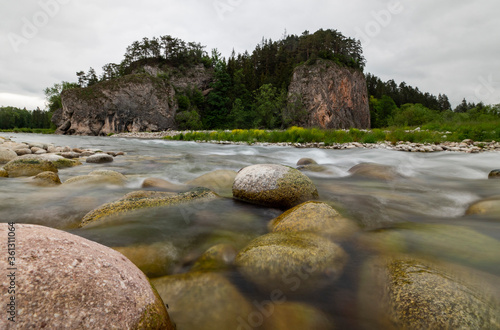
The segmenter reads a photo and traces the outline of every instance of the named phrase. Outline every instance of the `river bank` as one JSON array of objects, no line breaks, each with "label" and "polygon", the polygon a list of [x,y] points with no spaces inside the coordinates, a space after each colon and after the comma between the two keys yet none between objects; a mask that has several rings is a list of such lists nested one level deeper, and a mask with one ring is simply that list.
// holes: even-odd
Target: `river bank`
[{"label": "river bank", "polygon": [[[218,140],[196,140],[193,142],[226,145],[243,145],[266,146],[276,146],[302,148],[315,148],[324,149],[343,150],[360,148],[369,149],[381,149],[408,152],[420,152],[424,153],[449,151],[447,152],[453,152],[476,153],[500,151],[500,142],[493,141],[491,142],[478,142],[467,139],[460,142],[453,142],[449,141],[440,143],[418,143],[406,141],[399,141],[394,143],[387,141],[372,143],[351,142],[341,143],[336,143],[329,145],[323,142],[297,143],[299,142],[279,142],[275,143],[269,142],[249,142]],[[171,138],[184,134],[191,133],[191,131],[171,131],[153,132],[134,132],[114,134],[110,137],[119,138],[157,139]],[[212,131],[204,131],[204,133],[209,133]]]}]

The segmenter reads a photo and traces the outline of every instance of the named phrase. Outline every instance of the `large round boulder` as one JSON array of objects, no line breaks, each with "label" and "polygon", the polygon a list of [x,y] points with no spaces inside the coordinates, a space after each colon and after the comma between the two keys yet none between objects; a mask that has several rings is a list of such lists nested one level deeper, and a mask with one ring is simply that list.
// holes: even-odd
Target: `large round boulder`
[{"label": "large round boulder", "polygon": [[18,156],[16,152],[10,149],[6,148],[0,147],[0,164],[4,164],[9,162],[14,159]]},{"label": "large round boulder", "polygon": [[97,153],[97,154],[90,156],[86,159],[86,162],[89,163],[95,163],[99,164],[104,163],[108,163],[113,162],[114,159],[113,156],[107,154],[101,153]]},{"label": "large round boulder", "polygon": [[281,165],[269,164],[263,164],[248,166],[240,170],[235,179],[232,189],[234,198],[253,203],[273,207],[287,209],[295,206],[306,201],[318,198],[318,192],[313,182],[305,175],[299,171],[293,168]]},{"label": "large round boulder", "polygon": [[237,256],[235,262],[243,276],[249,281],[254,283],[264,292],[269,292],[278,289],[287,294],[298,293],[312,293],[334,282],[341,275],[348,256],[340,246],[320,236],[310,233],[272,233],[253,239]]},{"label": "large round boulder", "polygon": [[301,204],[285,212],[281,215],[270,222],[268,226],[271,232],[313,232],[325,236],[337,239],[343,239],[353,234],[358,228],[354,222],[340,215],[336,210],[326,203],[320,202],[310,201]]},{"label": "large round boulder", "polygon": [[360,316],[372,324],[373,328],[414,329],[500,329],[500,311],[498,303],[490,292],[493,288],[485,281],[480,279],[479,274],[470,275],[471,270],[465,269],[454,270],[454,266],[444,266],[432,264],[425,261],[402,256],[394,258],[378,258],[368,261],[362,269],[358,303]]},{"label": "large round boulder", "polygon": [[[15,247],[15,259],[10,265],[7,258],[0,258],[0,267],[7,272],[0,280],[1,291],[0,296],[5,305],[12,302],[14,307],[8,307],[8,311],[17,311],[17,315],[5,313],[4,317],[0,318],[0,328],[8,330],[13,324],[7,317],[15,317],[15,324],[18,329],[93,329],[104,328],[127,329],[174,329],[164,305],[144,274],[121,254],[109,248],[83,238],[62,231],[40,226],[23,224],[0,224],[0,233],[2,237],[10,237]],[[15,295],[8,289],[14,285]]]},{"label": "large round boulder", "polygon": [[128,180],[124,175],[118,172],[110,170],[97,170],[93,171],[87,175],[76,176],[68,179],[63,183],[64,186],[73,185],[117,185],[121,186],[125,185]]},{"label": "large round boulder", "polygon": [[170,316],[179,329],[213,330],[214,329],[227,330],[238,329],[253,311],[252,306],[233,284],[221,274],[206,272],[195,272],[191,273],[156,278],[151,281],[158,291],[159,295],[168,303]]},{"label": "large round boulder", "polygon": [[11,161],[4,166],[4,169],[9,173],[9,177],[13,177],[34,176],[39,174],[43,172],[50,171],[56,173],[58,172],[58,168],[49,161],[41,159],[22,158],[18,158]]}]

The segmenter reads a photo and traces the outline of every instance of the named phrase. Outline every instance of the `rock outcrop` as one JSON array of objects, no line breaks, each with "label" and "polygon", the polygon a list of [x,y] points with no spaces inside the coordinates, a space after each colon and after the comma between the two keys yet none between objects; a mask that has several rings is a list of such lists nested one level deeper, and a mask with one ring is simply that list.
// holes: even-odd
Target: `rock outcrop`
[{"label": "rock outcrop", "polygon": [[294,71],[288,93],[289,99],[291,103],[299,96],[307,113],[303,126],[333,129],[358,128],[370,128],[370,117],[366,79],[361,71],[342,67],[331,61],[319,60],[313,65],[305,64],[297,67]]},{"label": "rock outcrop", "polygon": [[54,114],[52,120],[57,127],[56,134],[81,135],[107,135],[111,133],[148,131],[153,132],[176,128],[175,115],[177,110],[176,91],[192,88],[203,90],[207,89],[213,74],[201,64],[187,69],[182,72],[175,68],[168,68],[151,65],[142,67],[125,76],[98,83],[89,87],[65,90],[61,95],[62,101],[62,109],[57,110]]}]

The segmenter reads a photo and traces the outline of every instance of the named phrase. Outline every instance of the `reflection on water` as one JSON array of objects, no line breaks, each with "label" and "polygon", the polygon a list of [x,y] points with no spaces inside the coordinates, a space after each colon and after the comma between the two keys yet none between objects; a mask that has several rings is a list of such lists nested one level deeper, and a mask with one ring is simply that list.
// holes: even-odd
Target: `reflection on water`
[{"label": "reflection on water", "polygon": [[[316,184],[321,199],[332,203],[345,216],[357,221],[364,229],[350,240],[340,243],[350,257],[342,278],[319,293],[303,294],[288,299],[315,307],[335,323],[337,328],[382,328],[386,324],[369,318],[370,312],[358,291],[366,285],[365,263],[375,257],[402,254],[442,265],[452,265],[460,273],[458,277],[472,278],[474,283],[489,283],[493,297],[489,304],[498,310],[500,265],[500,222],[498,217],[464,216],[465,210],[476,200],[500,194],[500,180],[487,180],[488,172],[500,166],[500,153],[469,154],[455,153],[416,154],[378,150],[332,150],[220,145],[115,138],[12,134],[12,140],[19,142],[49,142],[57,145],[127,152],[126,156],[116,158],[113,163],[102,165],[89,164],[60,170],[59,174],[62,181],[75,176],[87,174],[96,169],[110,169],[126,175],[129,181],[123,186],[109,184],[43,188],[31,185],[28,178],[0,179],[0,219],[4,222],[34,223],[62,229],[112,247],[125,247],[133,245],[148,245],[166,242],[175,249],[176,260],[172,273],[185,273],[202,253],[216,244],[229,243],[239,250],[254,238],[267,233],[267,222],[282,213],[278,210],[256,206],[224,198],[198,206],[161,207],[130,212],[84,228],[78,228],[79,221],[86,213],[107,202],[113,201],[132,191],[139,190],[144,179],[151,177],[160,178],[177,184],[186,182],[214,170],[225,169],[237,171],[247,165],[267,163],[294,166],[301,157],[312,158],[325,167],[323,172],[305,172]],[[250,301],[265,301],[270,295],[260,292],[234,269],[226,275]],[[387,171],[394,174],[387,179],[374,179],[368,176],[350,176],[349,169],[361,163],[374,163],[386,166]]]}]

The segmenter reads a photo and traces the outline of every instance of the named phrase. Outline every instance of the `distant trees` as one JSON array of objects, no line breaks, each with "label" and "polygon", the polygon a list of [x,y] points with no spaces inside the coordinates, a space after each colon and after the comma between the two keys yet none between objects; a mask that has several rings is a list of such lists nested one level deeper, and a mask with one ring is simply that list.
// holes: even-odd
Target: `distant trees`
[{"label": "distant trees", "polygon": [[17,108],[8,106],[10,107],[0,107],[0,129],[7,129],[5,130],[20,128],[51,128],[51,123],[50,119],[52,114],[50,112],[41,110],[38,107],[36,110],[30,111],[26,110],[26,108],[22,109]]}]

